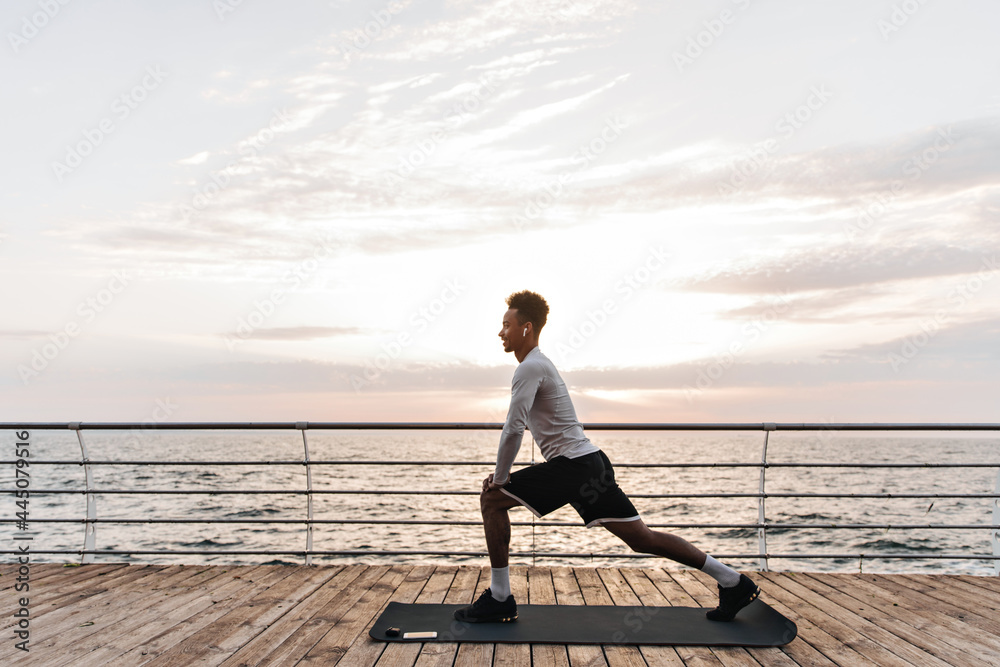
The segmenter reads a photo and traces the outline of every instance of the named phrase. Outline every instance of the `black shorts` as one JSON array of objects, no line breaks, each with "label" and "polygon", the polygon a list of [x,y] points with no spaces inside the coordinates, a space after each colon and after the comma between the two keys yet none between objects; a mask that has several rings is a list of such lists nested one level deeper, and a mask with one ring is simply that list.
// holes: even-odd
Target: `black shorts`
[{"label": "black shorts", "polygon": [[611,521],[627,521],[640,519],[633,504],[616,483],[612,464],[601,450],[587,455],[571,459],[561,456],[511,473],[508,484],[501,488],[502,492],[513,498],[532,512],[536,517],[541,517],[567,504],[574,508],[588,527]]}]

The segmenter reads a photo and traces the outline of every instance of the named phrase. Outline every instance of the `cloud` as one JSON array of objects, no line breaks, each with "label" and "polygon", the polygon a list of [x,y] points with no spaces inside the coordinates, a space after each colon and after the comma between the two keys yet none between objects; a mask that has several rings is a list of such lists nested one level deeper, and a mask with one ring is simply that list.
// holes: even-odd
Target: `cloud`
[{"label": "cloud", "polygon": [[19,340],[26,339],[43,338],[52,334],[52,331],[48,331],[28,329],[7,329],[5,330],[0,330],[0,339],[6,339]]},{"label": "cloud", "polygon": [[951,324],[948,312],[943,310],[938,320],[933,312],[925,314],[922,322],[905,335],[880,343],[863,345],[827,353],[824,358],[835,360],[856,360],[867,363],[891,363],[890,356],[900,357],[905,364],[910,362],[954,367],[969,377],[995,373],[1000,357],[997,353],[997,343],[1000,339],[1000,318],[989,318]]},{"label": "cloud", "polygon": [[[597,135],[608,112],[632,104],[640,74],[610,59],[594,68],[617,39],[603,31],[625,29],[637,6],[609,1],[514,1],[454,6],[443,17],[427,18],[414,2],[401,7],[388,32],[350,62],[323,58],[265,82],[295,100],[291,122],[217,189],[207,168],[215,159],[240,159],[238,141],[196,164],[205,151],[181,160],[177,178],[213,195],[186,220],[181,207],[192,208],[190,190],[173,201],[149,202],[126,214],[67,219],[60,232],[67,244],[91,257],[133,261],[146,271],[188,276],[231,273],[235,267],[267,273],[305,256],[302,233],[334,232],[339,251],[378,254],[487,241],[511,230],[511,221],[565,172],[578,143]],[[798,246],[784,257],[759,258],[689,280],[691,290],[767,294],[788,274],[794,291],[849,288],[923,276],[954,275],[979,250],[970,231],[981,225],[979,248],[1000,240],[996,220],[1000,125],[993,119],[970,120],[909,132],[876,144],[829,146],[801,153],[775,153],[730,196],[719,191],[746,163],[750,145],[725,145],[718,139],[663,142],[662,105],[655,114],[640,110],[615,147],[581,172],[528,232],[590,224],[602,216],[681,214],[692,207],[784,234],[773,247]],[[802,248],[809,242],[830,246],[830,233],[838,234],[899,179],[906,185],[859,241],[863,248],[834,247],[832,258]],[[479,104],[473,114],[445,115],[470,95]],[[912,247],[886,251],[904,227]],[[928,163],[915,181],[908,173],[918,159]],[[936,144],[947,147],[928,159]],[[483,90],[482,76],[495,90]]]},{"label": "cloud", "polygon": [[176,161],[179,164],[188,165],[201,164],[205,162],[210,155],[209,151],[202,151],[187,158]]},{"label": "cloud", "polygon": [[[711,275],[693,278],[680,284],[684,289],[708,292],[754,294],[840,289],[924,278],[968,274],[982,270],[988,248],[970,249],[952,246],[918,245],[894,247],[842,245],[838,247],[793,251],[784,256],[720,271]],[[863,291],[841,292],[840,299],[863,296]]]},{"label": "cloud", "polygon": [[352,327],[296,326],[298,327],[291,327],[258,328],[253,331],[253,338],[259,340],[279,340],[283,341],[298,340],[310,340],[343,336],[367,334],[368,330]]},{"label": "cloud", "polygon": [[842,323],[846,321],[894,321],[903,316],[914,316],[918,311],[901,312],[898,299],[894,301],[895,309],[883,309],[873,313],[871,309],[859,310],[859,306],[880,302],[883,297],[891,298],[899,295],[883,285],[865,285],[865,286],[805,293],[794,295],[784,287],[782,293],[763,297],[748,305],[719,312],[720,319],[745,320],[759,319],[773,312],[777,312],[782,320],[789,321],[818,323],[823,322]]},{"label": "cloud", "polygon": [[[793,210],[801,218],[817,215],[836,216],[854,223],[861,211],[881,201],[892,211],[939,200],[977,201],[995,189],[1000,176],[1000,120],[985,118],[945,124],[897,136],[880,143],[835,145],[798,153],[769,152],[762,144],[738,146],[713,144],[714,151],[664,170],[652,159],[646,171],[633,171],[628,179],[588,190],[585,204],[598,200],[624,202],[624,210],[659,210],[696,204],[744,209],[748,206]],[[646,125],[637,125],[633,131],[646,133]]]}]

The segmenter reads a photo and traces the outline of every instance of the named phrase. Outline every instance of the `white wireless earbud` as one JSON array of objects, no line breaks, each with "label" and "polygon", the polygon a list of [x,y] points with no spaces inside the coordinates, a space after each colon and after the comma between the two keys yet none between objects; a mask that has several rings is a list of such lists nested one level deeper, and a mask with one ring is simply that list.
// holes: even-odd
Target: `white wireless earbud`
[{"label": "white wireless earbud", "polygon": [[525,328],[523,334],[524,335],[526,336],[527,334],[527,328]]}]

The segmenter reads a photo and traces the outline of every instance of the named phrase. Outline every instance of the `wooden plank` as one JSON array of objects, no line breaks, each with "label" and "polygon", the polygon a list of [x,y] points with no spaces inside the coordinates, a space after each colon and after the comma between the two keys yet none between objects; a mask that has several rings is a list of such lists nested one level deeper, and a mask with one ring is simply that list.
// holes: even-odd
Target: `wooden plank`
[{"label": "wooden plank", "polygon": [[[27,569],[31,584],[35,584],[40,588],[46,588],[48,580],[60,582],[66,580],[68,573],[75,573],[83,577],[86,571],[94,571],[98,568],[105,570],[119,569],[127,564],[121,563],[102,563],[83,566],[52,563],[41,563],[35,562],[24,565]],[[16,562],[4,563],[0,579],[3,589],[12,588],[16,581],[16,577],[21,575],[20,569],[23,565]]]},{"label": "wooden plank", "polygon": [[[510,665],[518,667],[531,667],[531,655],[530,644],[496,644],[494,651],[494,665],[506,667]],[[511,565],[510,570],[511,590],[516,600],[528,600],[528,588],[527,575],[528,569],[524,566],[517,566]]]},{"label": "wooden plank", "polygon": [[[155,582],[157,573],[172,569],[165,566],[141,566],[127,571],[129,576],[123,575],[109,581],[103,577],[96,577],[90,580],[94,587],[90,590],[76,588],[71,597],[62,601],[62,606],[54,607],[37,622],[31,639],[37,653],[46,656],[44,664],[60,664],[67,661],[59,657],[66,652],[85,653],[119,634],[115,625],[129,619],[128,604],[149,606],[155,603],[155,597],[149,594],[149,588]],[[0,647],[0,660],[4,660],[4,649]],[[120,582],[118,587],[109,586],[115,581]],[[78,587],[80,581],[74,578]]]},{"label": "wooden plank", "polygon": [[993,576],[957,575],[931,575],[947,579],[952,579],[976,586],[981,587],[996,593],[1000,593],[1000,577]]},{"label": "wooden plank", "polygon": [[995,636],[1000,635],[1000,623],[997,619],[1000,614],[1000,604],[994,603],[989,593],[980,589],[974,592],[957,585],[942,589],[939,583],[927,577],[918,575],[897,575],[892,578],[893,582],[900,584],[945,603],[943,609],[946,613]]},{"label": "wooden plank", "polygon": [[[944,642],[964,654],[970,652],[969,639],[975,634],[961,621],[938,612],[936,608],[942,603],[929,599],[918,592],[905,587],[901,589],[885,585],[887,580],[884,575],[863,574],[865,575],[830,575],[830,579],[854,597],[862,599],[886,613],[906,621],[910,625]],[[977,641],[982,641],[986,638],[978,637]],[[986,649],[980,643],[979,648]]]},{"label": "wooden plank", "polygon": [[[183,618],[150,639],[149,643],[142,646],[135,646],[127,652],[133,660],[137,654],[149,661],[159,661],[163,664],[178,664],[170,657],[163,659],[163,655],[176,655],[176,646],[180,645],[186,648],[190,637],[209,624],[286,579],[293,573],[292,568],[279,565],[262,565],[258,566],[236,566],[231,569],[231,576],[209,580],[204,587],[198,587],[201,596],[191,605],[183,605]],[[113,661],[128,662],[129,658],[122,654]],[[149,637],[144,628],[138,628],[140,636]]]},{"label": "wooden plank", "polygon": [[[589,605],[612,605],[616,603],[597,570],[592,568],[577,568],[574,572],[585,603]],[[637,646],[623,646],[612,644],[602,644],[602,648],[607,664],[612,667],[620,665],[626,666],[646,664]]]},{"label": "wooden plank", "polygon": [[[469,604],[475,601],[477,591],[480,587],[484,589],[489,586],[490,572],[488,568],[469,566],[463,566],[459,571],[445,601],[449,604]],[[492,664],[494,656],[494,645],[486,643],[462,643],[458,647],[454,663],[455,667],[479,667]]]},{"label": "wooden plank", "polygon": [[36,566],[32,566],[32,578],[35,582],[44,587],[50,581],[57,581],[60,586],[71,586],[76,582],[98,576],[104,576],[118,570],[126,570],[131,567],[141,567],[150,564],[137,565],[121,562],[109,562],[80,565],[45,566],[41,573],[35,572]]},{"label": "wooden plank", "polygon": [[[415,665],[422,667],[450,667],[454,663],[459,644],[451,642],[429,642],[422,645]],[[457,567],[449,565],[437,569],[428,585],[417,599],[418,603],[439,604],[443,603],[453,583],[458,571]]]},{"label": "wooden plank", "polygon": [[[346,652],[341,660],[344,665],[364,667],[376,664],[395,667],[402,665],[412,666],[417,654],[411,651],[406,661],[398,661],[390,651],[387,656],[386,651],[395,645],[373,639],[367,634],[371,624],[364,627],[362,633]],[[418,596],[434,572],[434,565],[398,565],[394,568],[407,572],[404,578],[379,610],[375,617],[381,614],[390,601],[409,603],[415,602]]]},{"label": "wooden plank", "polygon": [[[533,604],[553,605],[557,603],[551,571],[548,567],[532,567],[528,573],[528,598],[526,602]],[[531,646],[532,664],[559,667],[569,667],[570,664],[566,646],[555,644],[539,644]]]},{"label": "wooden plank", "polygon": [[[703,573],[692,570],[685,570],[675,576],[675,580],[688,592],[692,595],[698,606],[705,608],[714,608],[718,602],[718,585],[716,581]],[[716,647],[711,650],[723,665],[735,667],[752,667],[758,664],[756,657],[747,648],[727,647]],[[783,664],[792,660],[782,652],[781,648],[755,649],[756,654],[769,656],[772,663]]]},{"label": "wooden plank", "polygon": [[612,605],[614,603],[603,582],[595,569],[589,568],[574,568],[574,574],[578,583],[581,593],[586,604],[591,605]]},{"label": "wooden plank", "polygon": [[[88,654],[88,662],[114,661],[129,653],[144,642],[155,640],[162,635],[157,644],[160,648],[168,646],[167,638],[172,628],[185,619],[208,610],[218,601],[224,601],[227,595],[249,594],[248,581],[253,582],[258,571],[264,577],[268,571],[261,566],[224,567],[216,566],[185,566],[182,571],[153,582],[148,593],[151,604],[135,603],[124,608],[127,617],[107,628],[107,635],[101,635],[102,641],[94,654]],[[185,630],[173,634],[177,642]]]},{"label": "wooden plank", "polygon": [[221,577],[215,577],[181,594],[188,602],[164,614],[162,619],[151,622],[149,629],[144,627],[140,629],[132,647],[107,664],[112,665],[133,665],[142,663],[166,652],[206,625],[282,579],[289,575],[289,567],[278,565],[229,567]]},{"label": "wooden plank", "polygon": [[[584,605],[585,600],[575,575],[575,571],[568,567],[555,567],[550,570],[557,604]],[[597,667],[606,667],[608,663],[602,647],[598,645],[568,645],[567,654],[570,663],[575,667],[582,665]]]},{"label": "wooden plank", "polygon": [[[13,560],[2,562],[0,562],[0,582],[6,576],[16,574],[21,564],[17,562],[15,556],[9,556]],[[36,570],[41,574],[43,567],[51,567],[53,564],[37,563],[33,563],[29,565],[33,571]],[[7,586],[2,587],[6,588]]]},{"label": "wooden plank", "polygon": [[[126,564],[104,564],[75,568],[70,572],[56,573],[39,581],[35,579],[33,569],[31,574],[30,587],[33,616],[39,617],[66,604],[71,600],[80,598],[82,591],[97,589],[122,576],[128,576],[134,578],[140,569],[132,569]],[[160,569],[165,566],[138,566],[141,568]],[[5,617],[4,629],[10,626]]]},{"label": "wooden plank", "polygon": [[[655,622],[656,618],[655,612],[660,608],[672,606],[666,598],[652,582],[647,573],[649,568],[620,568],[618,571],[622,576],[641,604],[651,607],[650,622]],[[672,666],[678,666],[686,664],[673,646],[644,646],[639,648],[643,656],[649,664]]]},{"label": "wooden plank", "polygon": [[[319,593],[319,597],[309,600],[301,612],[306,618],[297,631],[275,646],[258,661],[258,665],[280,665],[295,664],[300,660],[328,634],[335,631],[339,633],[347,629],[339,627],[347,612],[387,574],[389,568],[355,564],[347,567],[341,577],[336,578]],[[405,580],[408,573],[400,569],[400,578]]]},{"label": "wooden plank", "polygon": [[[421,643],[388,643],[376,664],[383,666],[401,667],[414,665],[420,654]],[[435,585],[438,590],[441,586],[440,575],[435,580],[436,568],[432,567],[425,574],[425,578],[420,587],[409,601],[414,602],[426,601],[426,596],[421,600],[424,590],[431,586],[433,592]]]},{"label": "wooden plank", "polygon": [[[105,562],[82,565],[78,563],[63,563],[33,562],[28,564],[32,581],[41,584],[48,578],[53,577],[61,579],[72,573],[81,574],[91,571],[118,569],[129,564],[121,562]],[[3,564],[3,568],[0,572],[5,576],[17,573],[22,564],[13,560]],[[12,560],[17,557],[11,556]]]},{"label": "wooden plank", "polygon": [[164,576],[162,581],[154,582],[147,592],[149,603],[139,602],[118,608],[120,603],[114,602],[116,611],[122,611],[125,618],[108,626],[91,638],[98,641],[90,645],[91,651],[77,660],[74,653],[66,652],[75,659],[61,664],[103,664],[121,657],[141,642],[153,639],[180,621],[212,606],[212,600],[205,600],[205,592],[212,588],[219,590],[228,585],[236,592],[239,588],[246,589],[246,577],[253,577],[251,566],[237,569],[218,567],[185,567],[185,572]]},{"label": "wooden plank", "polygon": [[377,614],[406,577],[407,571],[399,567],[376,566],[372,568],[381,571],[384,575],[357,598],[356,602],[345,611],[336,625],[329,630],[303,657],[300,664],[309,665],[333,665],[338,663],[342,657],[359,638],[365,629],[370,626]]},{"label": "wooden plank", "polygon": [[199,663],[217,665],[249,642],[274,622],[281,618],[303,598],[313,594],[329,577],[325,570],[304,567],[286,566],[286,576],[267,587],[256,587],[257,594],[230,609],[225,614],[206,623],[186,638],[147,663],[151,667],[183,667]]},{"label": "wooden plank", "polygon": [[[855,599],[829,590],[817,589],[810,585],[814,581],[805,575],[794,577],[780,577],[781,587],[829,617],[825,620],[819,613],[813,616],[814,622],[821,623],[828,632],[878,664],[903,666],[910,665],[936,665],[943,667],[942,662],[926,652],[904,644],[897,635],[884,626],[893,620],[881,615],[863,613],[868,610]],[[908,628],[895,625],[894,629],[907,633],[913,632]]]},{"label": "wooden plank", "polygon": [[968,628],[955,628],[949,619],[943,619],[934,609],[907,599],[908,588],[895,592],[885,590],[871,582],[879,575],[828,575],[822,582],[809,575],[803,575],[802,582],[821,592],[819,605],[826,596],[842,592],[850,596],[858,613],[863,615],[871,609],[882,615],[880,625],[901,639],[889,645],[894,651],[903,642],[910,644],[950,664],[994,664],[991,660],[983,661],[983,655],[977,655],[982,646],[970,650]]},{"label": "wooden plank", "polygon": [[[831,581],[829,576],[816,576],[803,574],[794,578],[796,583],[812,590],[818,595],[820,600],[828,600],[860,617],[863,621],[852,620],[868,637],[914,664],[938,665],[945,664],[949,665],[964,661],[963,654],[934,636],[913,627],[895,614],[889,613],[869,603],[873,596],[865,594],[852,596],[850,580],[840,579]],[[873,623],[877,629],[870,628]]]},{"label": "wooden plank", "polygon": [[585,604],[582,594],[573,569],[565,566],[551,567],[550,572],[557,601],[561,605],[581,605]]},{"label": "wooden plank", "polygon": [[175,571],[166,570],[157,575],[151,587],[151,591],[170,591],[187,590],[197,585],[201,582],[206,582],[214,578],[225,574],[231,569],[238,567],[244,571],[255,566],[229,566],[195,565],[178,565],[168,569],[172,570],[176,567]]},{"label": "wooden plank", "polygon": [[[977,582],[987,579],[983,577],[972,577],[971,580],[966,578],[946,575],[924,575],[942,591],[964,591],[981,600],[981,605],[991,616],[1000,615],[1000,585],[995,589]],[[1000,577],[996,577],[997,581],[1000,581]]]},{"label": "wooden plank", "polygon": [[[39,594],[37,585],[31,581],[29,592],[30,610],[33,620],[32,645],[40,648],[52,640],[65,628],[79,627],[84,622],[93,621],[94,611],[110,598],[116,596],[121,587],[128,591],[128,585],[138,580],[152,576],[163,570],[165,566],[143,566],[135,568],[119,568],[107,572],[111,578],[100,576],[100,570],[92,571],[94,576],[81,579],[78,573],[73,573],[72,582],[64,592],[52,594]],[[49,589],[59,589],[58,581],[50,580]],[[6,658],[6,647],[1,647],[0,659]],[[77,637],[92,634],[88,632],[75,632]],[[115,587],[113,582],[119,582],[120,587]]]},{"label": "wooden plank", "polygon": [[[784,647],[760,648],[747,647],[740,649],[719,647],[712,649],[714,653],[724,665],[752,665],[756,663],[786,667],[792,667],[798,663],[786,653]],[[716,582],[705,574],[691,570],[690,575],[691,587],[696,591],[700,606],[706,607],[714,607],[718,601],[718,586]],[[694,582],[698,582],[703,586],[699,589]]]},{"label": "wooden plank", "polygon": [[[932,666],[1000,664],[999,584],[991,578],[939,575],[759,574],[765,601],[799,623],[800,637],[781,649],[684,651],[666,647],[639,647],[638,652],[620,652],[623,647],[471,644],[399,645],[405,651],[390,656],[384,643],[368,638],[367,628],[388,600],[470,602],[488,585],[489,568],[445,566],[407,566],[372,568],[359,565],[330,569],[275,565],[238,567],[99,564],[67,569],[56,563],[32,566],[32,584],[37,572],[44,573],[50,599],[45,614],[52,624],[33,624],[31,663],[48,667],[82,664],[194,664],[202,657],[214,665],[229,651],[226,667],[255,664],[293,664],[312,654],[312,663],[369,666],[374,664],[537,665],[743,665],[916,664]],[[520,602],[567,604],[714,604],[713,582],[700,573],[640,568],[527,568],[515,566],[511,584]],[[74,627],[70,620],[96,614],[102,619],[93,626]],[[37,642],[38,632],[52,640],[44,648]],[[14,581],[0,579],[8,592]]]},{"label": "wooden plank", "polygon": [[[678,572],[674,571],[668,572],[661,569],[650,570],[648,577],[655,587],[672,606],[706,606],[694,598],[690,591],[681,585],[681,581],[678,577]],[[678,655],[686,664],[709,665],[725,665],[723,658],[715,649],[708,647],[685,647],[679,646],[674,648]]]},{"label": "wooden plank", "polygon": [[[859,587],[863,586],[870,591],[882,591],[881,595],[873,593],[888,603],[910,611],[907,621],[912,624],[917,623],[930,633],[958,649],[975,657],[987,657],[995,663],[1000,665],[1000,638],[973,629],[964,618],[958,618],[963,614],[961,609],[898,583],[887,577],[878,575],[855,575]],[[969,637],[975,637],[975,648],[969,646]]]},{"label": "wooden plank", "polygon": [[839,664],[877,664],[880,657],[898,664],[900,659],[895,655],[882,656],[878,653],[885,651],[855,628],[838,619],[839,610],[833,610],[833,604],[821,598],[796,582],[794,577],[780,574],[758,573],[761,583],[766,585],[767,597],[765,601],[778,600],[795,611],[794,619],[799,626],[799,638],[806,639],[827,656]]},{"label": "wooden plank", "polygon": [[[615,605],[637,606],[644,603],[637,597],[619,570],[614,568],[597,568],[596,572]],[[631,666],[645,665],[646,661],[642,649],[637,646],[627,646],[610,643],[603,647],[609,665],[620,665]],[[640,618],[631,620],[645,621]]]},{"label": "wooden plank", "polygon": [[[450,604],[460,604],[471,603],[475,599],[483,569],[476,566],[464,565],[459,568],[445,598],[445,603]],[[489,585],[488,576],[483,585],[485,588]]]},{"label": "wooden plank", "polygon": [[[118,655],[134,643],[137,633],[147,629],[145,621],[162,616],[165,607],[175,606],[182,603],[174,598],[163,599],[169,594],[160,589],[162,580],[174,578],[183,567],[171,566],[124,583],[118,587],[91,595],[80,601],[62,608],[68,615],[48,629],[57,634],[55,644],[59,647],[58,656],[43,663],[49,665],[80,664],[86,662],[90,664],[102,664]],[[46,616],[46,624],[57,619],[57,613]],[[60,625],[70,628],[68,635]]]}]

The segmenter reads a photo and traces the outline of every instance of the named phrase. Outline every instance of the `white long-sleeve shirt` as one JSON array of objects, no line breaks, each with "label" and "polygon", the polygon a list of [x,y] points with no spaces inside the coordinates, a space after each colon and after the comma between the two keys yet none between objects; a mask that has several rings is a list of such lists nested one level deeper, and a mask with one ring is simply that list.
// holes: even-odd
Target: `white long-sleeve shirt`
[{"label": "white long-sleeve shirt", "polygon": [[526,424],[539,446],[542,456],[547,460],[560,455],[574,459],[600,450],[590,442],[578,420],[565,384],[552,363],[536,346],[523,359],[513,375],[510,407],[501,436],[493,482],[500,485],[507,483],[511,466],[519,450]]}]

